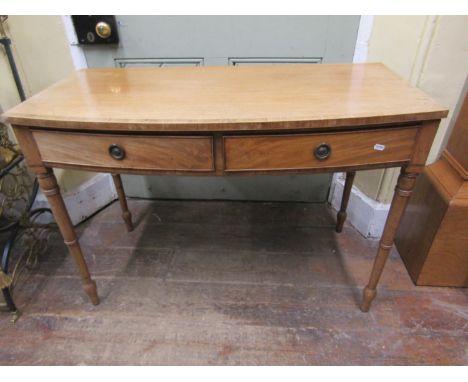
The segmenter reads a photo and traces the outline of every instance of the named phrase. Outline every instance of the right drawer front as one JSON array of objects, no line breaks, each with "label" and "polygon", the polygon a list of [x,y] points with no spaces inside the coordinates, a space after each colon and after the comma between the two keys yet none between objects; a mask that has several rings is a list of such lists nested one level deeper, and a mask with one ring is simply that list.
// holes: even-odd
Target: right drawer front
[{"label": "right drawer front", "polygon": [[[418,130],[417,126],[408,128],[377,130],[353,132],[341,132],[330,134],[310,134],[247,136],[224,136],[225,158],[225,170],[229,172],[242,171],[252,171],[297,170],[336,167],[370,165],[382,163],[400,162],[410,160]],[[323,144],[330,148],[330,153],[326,158],[318,159],[316,149]]]}]

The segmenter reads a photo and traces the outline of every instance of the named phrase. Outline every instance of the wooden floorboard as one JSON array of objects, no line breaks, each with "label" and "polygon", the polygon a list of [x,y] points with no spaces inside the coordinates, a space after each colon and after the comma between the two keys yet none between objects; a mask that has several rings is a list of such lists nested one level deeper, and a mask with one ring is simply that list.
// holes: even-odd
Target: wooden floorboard
[{"label": "wooden floorboard", "polygon": [[343,365],[468,364],[468,294],[466,289],[414,287],[397,252],[393,250],[384,273],[377,297],[369,314],[361,313],[358,307],[362,287],[367,280],[378,241],[365,239],[347,224],[341,234],[334,233],[334,217],[327,205],[293,203],[195,202],[130,200],[129,205],[137,225],[134,232],[127,233],[116,202],[77,228],[90,269],[97,283],[102,302],[96,307],[87,302],[72,262],[58,233],[53,231],[49,240],[49,252],[42,257],[38,266],[23,277],[15,292],[15,299],[23,314],[14,326],[6,313],[0,313],[0,365],[121,365]]}]

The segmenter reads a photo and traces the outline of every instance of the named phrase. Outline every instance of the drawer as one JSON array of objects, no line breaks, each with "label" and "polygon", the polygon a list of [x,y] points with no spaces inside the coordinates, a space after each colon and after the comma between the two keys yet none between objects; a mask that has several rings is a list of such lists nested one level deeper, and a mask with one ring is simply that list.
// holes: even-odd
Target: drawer
[{"label": "drawer", "polygon": [[87,168],[129,169],[164,171],[213,171],[213,146],[212,137],[200,136],[154,136],[148,135],[136,136],[55,132],[35,130],[33,135],[38,146],[43,162],[59,167],[74,166]]},{"label": "drawer", "polygon": [[345,166],[349,167],[408,161],[411,157],[416,136],[418,131],[418,127],[409,127],[409,128],[346,132],[322,134],[304,134],[253,136],[224,136],[225,164],[225,172],[244,171],[304,170],[309,169]]}]

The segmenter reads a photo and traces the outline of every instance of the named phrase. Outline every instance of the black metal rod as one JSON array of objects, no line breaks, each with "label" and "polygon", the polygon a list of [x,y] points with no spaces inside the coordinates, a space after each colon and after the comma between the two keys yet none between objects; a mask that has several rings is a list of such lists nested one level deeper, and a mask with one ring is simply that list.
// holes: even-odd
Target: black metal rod
[{"label": "black metal rod", "polygon": [[0,179],[5,176],[9,174],[11,170],[21,162],[24,158],[22,154],[20,154],[12,160],[9,164],[0,170]]},{"label": "black metal rod", "polygon": [[12,52],[11,47],[11,41],[9,38],[5,37],[4,38],[0,38],[0,43],[4,46],[5,50],[9,63],[14,79],[17,88],[21,101],[23,101],[26,99],[23,87],[17,68]]},{"label": "black metal rod", "polygon": [[2,269],[4,273],[8,274],[9,266],[9,259],[15,243],[15,240],[19,231],[20,227],[20,223],[16,221],[16,224],[11,230],[9,238],[4,247],[0,264]]},{"label": "black metal rod", "polygon": [[7,288],[2,289],[2,294],[3,292],[4,299],[8,308],[11,312],[17,312],[17,308],[12,298],[10,288],[7,287]]}]

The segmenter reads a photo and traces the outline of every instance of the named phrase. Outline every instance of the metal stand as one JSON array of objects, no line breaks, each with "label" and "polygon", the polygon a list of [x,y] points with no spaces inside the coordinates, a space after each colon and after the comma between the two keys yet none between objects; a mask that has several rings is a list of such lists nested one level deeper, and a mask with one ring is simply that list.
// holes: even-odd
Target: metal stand
[{"label": "metal stand", "polygon": [[[30,196],[25,210],[22,216],[16,220],[0,228],[0,233],[9,233],[6,243],[3,247],[2,256],[0,260],[0,271],[2,292],[7,308],[12,313],[12,321],[15,322],[19,315],[17,307],[12,296],[12,289],[18,276],[21,272],[20,264],[22,259],[19,259],[12,273],[10,273],[10,258],[17,238],[21,230],[29,228],[33,226],[35,220],[42,214],[46,212],[51,213],[50,209],[46,208],[42,208],[31,210],[39,189],[37,179],[34,179]],[[18,155],[10,164],[0,171],[0,180],[9,174],[23,162],[23,155]],[[31,253],[25,259],[26,266],[30,260]],[[32,253],[33,256],[37,256],[37,253]]]}]

